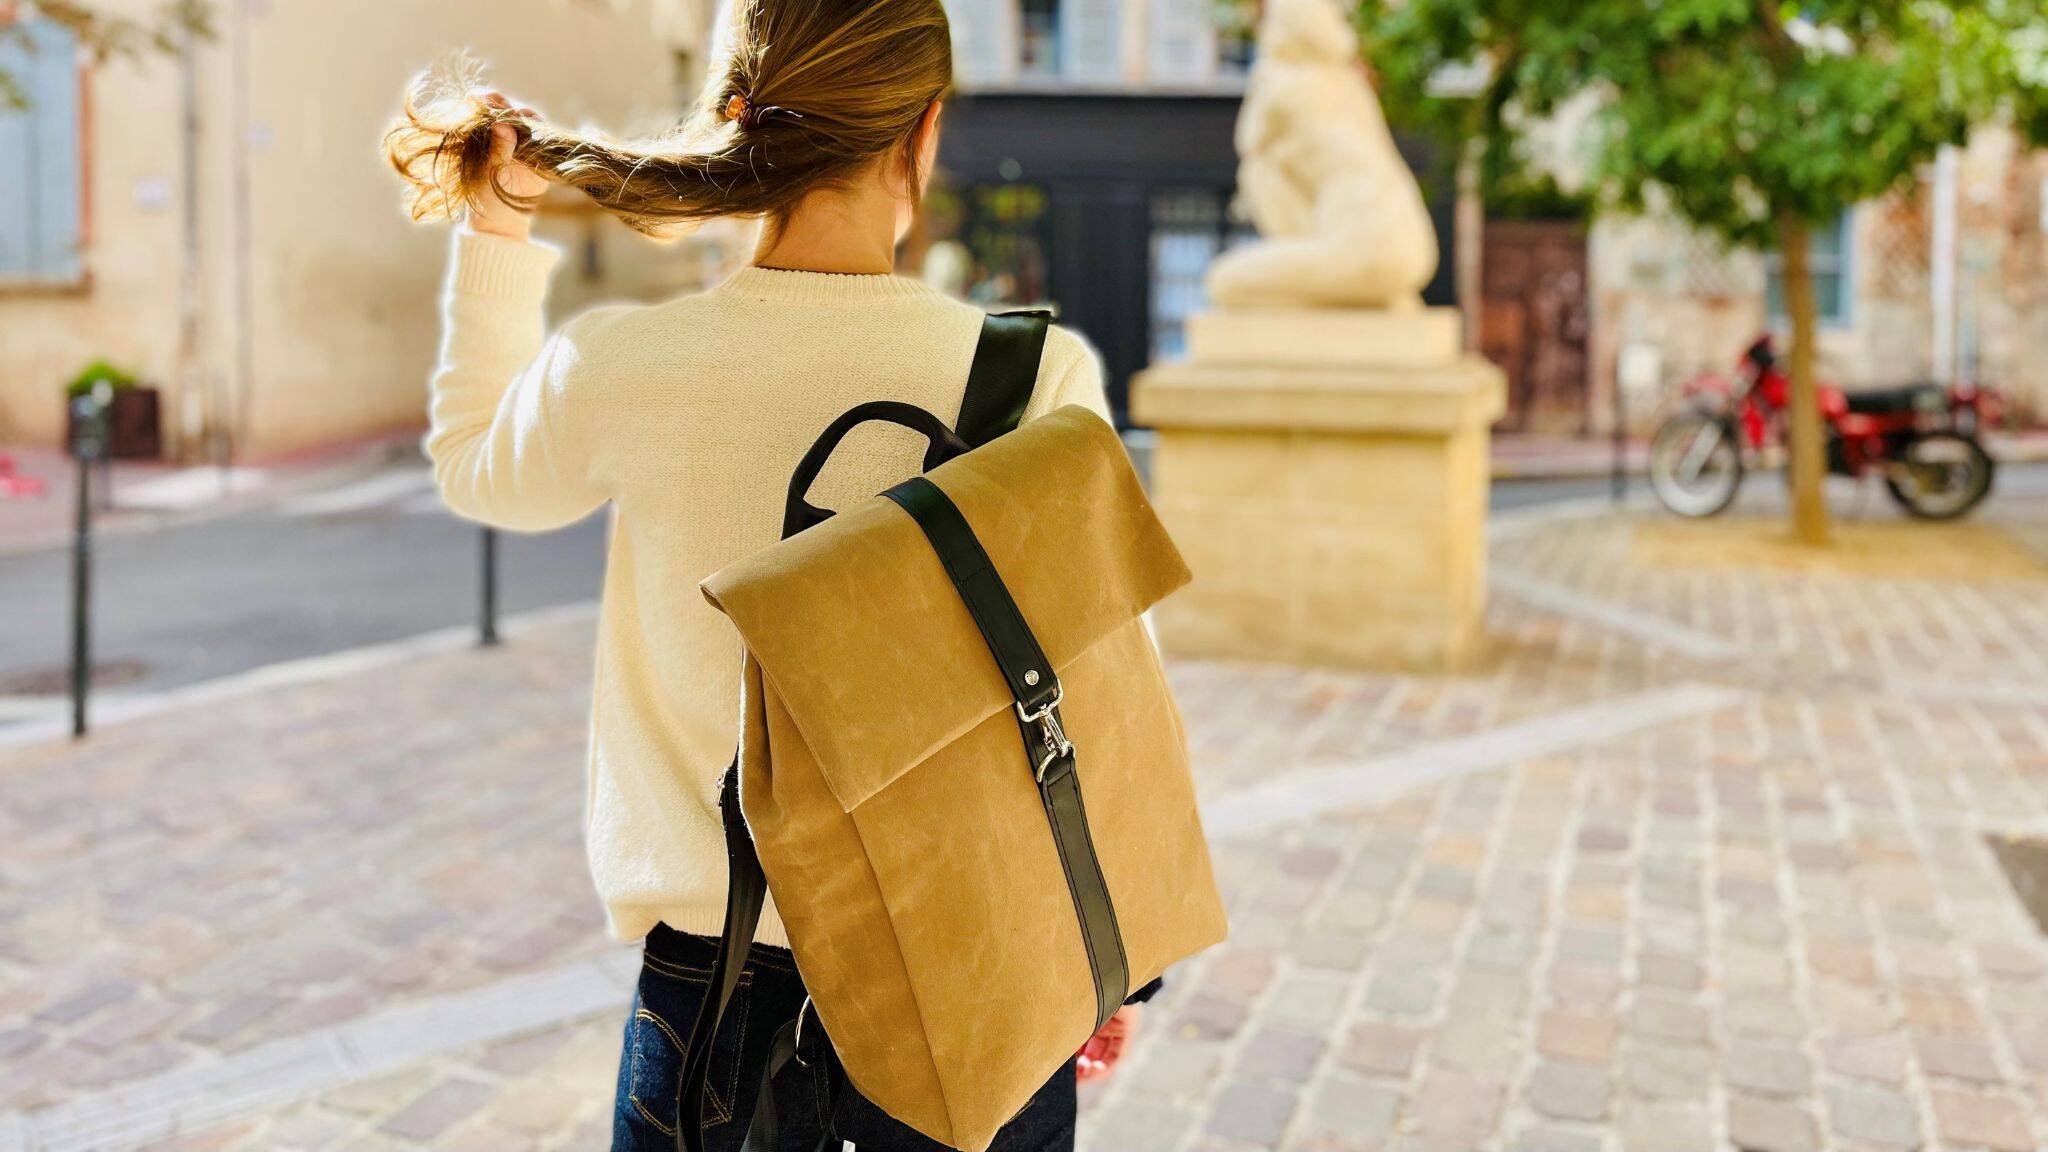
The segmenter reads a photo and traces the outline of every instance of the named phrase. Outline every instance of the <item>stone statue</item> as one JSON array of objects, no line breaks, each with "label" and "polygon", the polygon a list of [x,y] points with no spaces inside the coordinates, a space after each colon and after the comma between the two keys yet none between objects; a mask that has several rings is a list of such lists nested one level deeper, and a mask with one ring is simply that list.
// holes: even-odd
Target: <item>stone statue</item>
[{"label": "stone statue", "polygon": [[1239,194],[1263,238],[1218,257],[1206,278],[1210,298],[1224,310],[1327,307],[1414,308],[1437,266],[1436,233],[1414,176],[1397,151],[1377,98],[1359,64],[1357,37],[1334,0],[1269,0],[1259,31],[1259,54],[1250,75],[1234,139],[1240,156]]}]

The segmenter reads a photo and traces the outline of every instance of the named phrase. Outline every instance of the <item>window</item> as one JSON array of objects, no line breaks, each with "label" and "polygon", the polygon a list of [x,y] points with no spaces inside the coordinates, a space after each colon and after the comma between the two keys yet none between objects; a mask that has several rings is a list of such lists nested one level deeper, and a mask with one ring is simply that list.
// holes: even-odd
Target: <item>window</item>
[{"label": "window", "polygon": [[27,103],[25,108],[0,110],[0,283],[74,284],[82,279],[83,202],[79,71],[75,41],[69,31],[48,20],[31,19],[14,26],[0,41],[0,65]]},{"label": "window", "polygon": [[1150,349],[1153,363],[1184,358],[1186,319],[1207,306],[1205,278],[1210,263],[1220,252],[1255,237],[1255,231],[1245,222],[1235,219],[1228,207],[1229,193],[1205,188],[1163,192],[1152,197],[1150,249]]},{"label": "window", "polygon": [[[1853,290],[1850,275],[1853,213],[1845,213],[1830,226],[1815,229],[1810,237],[1809,263],[1813,278],[1818,319],[1822,325],[1845,326],[1850,322]],[[1782,257],[1774,252],[1766,256],[1767,283],[1766,290],[1768,313],[1775,322],[1787,319],[1782,284]]]},{"label": "window", "polygon": [[1057,74],[1060,67],[1059,42],[1059,0],[1020,0],[1021,33],[1019,47],[1019,72],[1027,76],[1048,76]]}]

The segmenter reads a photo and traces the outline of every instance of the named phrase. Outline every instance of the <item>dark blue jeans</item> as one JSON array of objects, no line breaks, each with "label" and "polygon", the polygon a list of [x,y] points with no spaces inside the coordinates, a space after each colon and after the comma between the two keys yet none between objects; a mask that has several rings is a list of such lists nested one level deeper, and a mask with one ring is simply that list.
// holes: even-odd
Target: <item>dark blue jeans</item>
[{"label": "dark blue jeans", "polygon": [[[643,965],[625,1034],[615,1109],[613,1152],[675,1152],[683,1048],[705,995],[716,954],[716,941],[657,926],[646,940]],[[788,951],[755,945],[715,1041],[703,1122],[707,1152],[740,1152],[776,1032],[798,1015],[807,994]],[[859,1152],[946,1152],[945,1147],[892,1120],[848,1085],[822,1036],[812,1039],[816,1015],[806,1020],[801,1054],[807,1063],[787,1063],[772,1083],[782,1148],[773,1152],[812,1152],[826,1133],[855,1144]],[[1055,1074],[998,1136],[990,1152],[1072,1152],[1078,1099],[1072,1063]]]}]

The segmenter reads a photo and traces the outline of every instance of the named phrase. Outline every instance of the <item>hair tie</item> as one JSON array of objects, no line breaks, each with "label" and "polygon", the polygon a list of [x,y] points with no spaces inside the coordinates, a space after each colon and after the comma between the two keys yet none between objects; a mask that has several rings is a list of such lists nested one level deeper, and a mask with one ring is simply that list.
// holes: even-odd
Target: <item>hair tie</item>
[{"label": "hair tie", "polygon": [[735,93],[729,97],[724,110],[727,119],[738,124],[742,130],[751,131],[758,129],[764,122],[778,116],[785,116],[795,119],[803,119],[802,114],[778,105],[756,105],[743,93]]}]

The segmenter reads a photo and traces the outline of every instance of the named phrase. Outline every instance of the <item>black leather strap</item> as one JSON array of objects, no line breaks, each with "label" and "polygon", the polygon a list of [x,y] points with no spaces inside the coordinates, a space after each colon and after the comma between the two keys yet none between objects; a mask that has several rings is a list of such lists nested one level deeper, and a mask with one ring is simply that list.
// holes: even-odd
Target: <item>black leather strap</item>
[{"label": "black leather strap", "polygon": [[1017,427],[1035,390],[1037,371],[1051,318],[1049,311],[1022,311],[986,316],[968,378],[965,395],[955,430],[968,445],[977,447]]},{"label": "black leather strap", "polygon": [[[793,1060],[801,1064],[810,1060],[827,1058],[817,1050],[823,1046],[805,1038],[801,1018],[810,1008],[807,1001],[797,1019],[784,1024],[773,1037],[768,1058],[763,1067],[751,1119],[741,1152],[783,1152],[777,1105],[773,1084],[775,1077]],[[814,1152],[837,1152],[842,1142],[829,1130],[822,1133]]]},{"label": "black leather strap", "polygon": [[1075,906],[1097,993],[1099,1027],[1121,1006],[1130,989],[1128,965],[1107,884],[1092,843],[1077,775],[1073,745],[1065,739],[1058,702],[1059,683],[1028,625],[986,553],[955,505],[938,487],[920,475],[883,493],[913,517],[938,555],[1012,691],[1029,769],[1034,773]]},{"label": "black leather strap", "polygon": [[1032,713],[1050,703],[1058,686],[1056,674],[972,530],[948,497],[927,479],[919,475],[888,490],[883,494],[911,514],[922,528],[961,595],[1003,673],[1013,697]]},{"label": "black leather strap", "polygon": [[686,1152],[703,1152],[703,1101],[714,1044],[720,1022],[736,988],[750,951],[766,897],[766,880],[741,811],[738,789],[738,766],[736,761],[721,778],[720,802],[728,859],[728,886],[726,910],[720,944],[705,998],[695,1019],[685,1051],[676,1127],[679,1147]]}]

